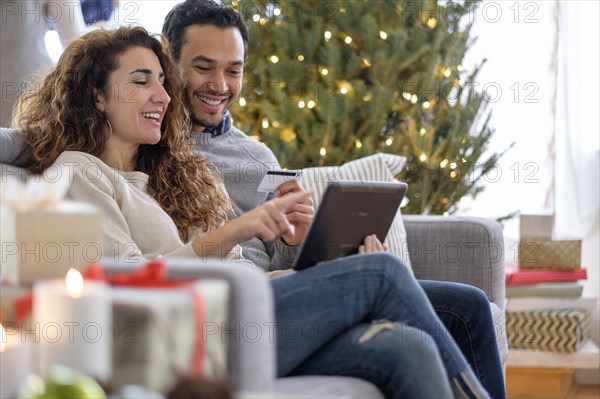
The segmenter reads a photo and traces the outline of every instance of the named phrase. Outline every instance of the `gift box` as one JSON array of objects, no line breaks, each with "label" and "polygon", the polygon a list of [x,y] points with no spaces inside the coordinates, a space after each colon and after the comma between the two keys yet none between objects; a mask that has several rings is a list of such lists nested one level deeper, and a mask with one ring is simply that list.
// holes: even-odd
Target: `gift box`
[{"label": "gift box", "polygon": [[527,239],[521,239],[519,243],[519,250],[518,259],[520,268],[553,269],[576,269],[581,267],[581,240],[549,240]]},{"label": "gift box", "polygon": [[24,212],[17,212],[7,208],[2,209],[1,231],[2,243],[1,276],[2,281],[12,285],[29,286],[36,280],[64,276],[69,268],[82,269],[87,263],[97,261],[102,255],[102,217],[100,211],[91,205],[78,202],[62,201],[49,208],[35,209]]},{"label": "gift box", "polygon": [[221,280],[203,280],[198,282],[184,286],[172,288],[148,289],[121,287],[114,288],[113,295],[114,304],[113,343],[113,378],[112,385],[116,388],[129,384],[136,384],[165,393],[171,389],[179,377],[185,375],[201,375],[211,379],[226,380],[226,354],[225,335],[235,333],[234,329],[227,327],[229,284]]},{"label": "gift box", "polygon": [[589,336],[589,312],[583,309],[548,309],[520,312],[506,312],[506,329],[509,348],[522,349],[533,349],[552,352],[565,353],[572,353],[577,351]]},{"label": "gift box", "polygon": [[549,240],[552,238],[554,222],[554,214],[549,211],[545,212],[531,213],[520,213],[520,239],[542,239]]}]

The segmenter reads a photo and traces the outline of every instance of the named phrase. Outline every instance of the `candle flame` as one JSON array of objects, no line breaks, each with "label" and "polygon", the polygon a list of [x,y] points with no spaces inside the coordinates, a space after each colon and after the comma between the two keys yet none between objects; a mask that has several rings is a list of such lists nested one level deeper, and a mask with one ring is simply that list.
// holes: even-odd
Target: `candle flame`
[{"label": "candle flame", "polygon": [[6,344],[6,340],[4,328],[0,322],[0,352],[4,352]]},{"label": "candle flame", "polygon": [[81,297],[83,290],[83,285],[84,283],[83,278],[80,272],[72,268],[68,272],[66,276],[66,282],[67,292],[69,296],[73,298],[77,298]]}]

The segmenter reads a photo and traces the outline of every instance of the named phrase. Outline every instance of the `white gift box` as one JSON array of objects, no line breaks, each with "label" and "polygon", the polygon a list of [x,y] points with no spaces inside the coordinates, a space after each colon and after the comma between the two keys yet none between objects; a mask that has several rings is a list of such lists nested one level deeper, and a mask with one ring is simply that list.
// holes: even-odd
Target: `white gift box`
[{"label": "white gift box", "polygon": [[111,333],[113,337],[113,376],[112,385],[116,388],[129,384],[136,384],[165,393],[170,390],[181,376],[199,374],[207,378],[225,381],[227,376],[226,351],[227,334],[235,333],[235,326],[228,325],[229,287],[227,282],[220,280],[202,280],[188,285],[170,288],[148,288],[118,287],[113,289],[114,317]]},{"label": "white gift box", "polygon": [[64,277],[71,267],[82,271],[88,263],[98,261],[102,255],[102,217],[100,211],[92,205],[80,202],[62,201],[49,208],[35,209],[20,213],[3,207],[0,231],[1,243],[1,281],[13,285],[31,285],[35,280],[60,277]]},{"label": "white gift box", "polygon": [[521,213],[520,218],[520,239],[545,239],[550,240],[553,234],[554,218],[554,214],[550,211],[542,211],[535,213]]}]

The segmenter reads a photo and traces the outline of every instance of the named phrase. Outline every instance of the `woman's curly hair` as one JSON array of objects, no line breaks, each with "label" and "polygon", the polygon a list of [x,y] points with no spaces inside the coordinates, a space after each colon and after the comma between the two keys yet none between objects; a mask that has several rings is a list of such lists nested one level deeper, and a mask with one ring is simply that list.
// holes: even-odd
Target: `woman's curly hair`
[{"label": "woman's curly hair", "polygon": [[213,230],[226,222],[232,211],[228,196],[218,172],[209,162],[193,153],[193,140],[190,124],[182,94],[182,86],[174,65],[158,40],[141,27],[123,27],[113,30],[98,30],[92,31],[72,41],[62,54],[55,68],[48,74],[40,85],[22,96],[16,109],[15,120],[25,139],[32,147],[33,164],[30,169],[38,174],[51,165],[63,151],[82,151],[98,157],[104,151],[109,134],[105,128],[107,121],[105,115],[96,106],[97,93],[103,93],[108,99],[110,74],[119,67],[119,57],[131,47],[142,47],[151,50],[157,57],[165,74],[165,88],[171,99],[162,123],[160,141],[154,145],[139,145],[136,169],[149,175],[148,192],[173,219],[184,241],[188,240],[190,231],[199,228],[205,231]]}]

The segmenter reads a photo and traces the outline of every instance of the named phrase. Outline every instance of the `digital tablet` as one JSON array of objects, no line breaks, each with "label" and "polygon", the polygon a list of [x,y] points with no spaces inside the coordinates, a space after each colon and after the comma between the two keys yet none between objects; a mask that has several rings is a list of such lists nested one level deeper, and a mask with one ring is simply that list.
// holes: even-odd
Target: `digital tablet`
[{"label": "digital tablet", "polygon": [[299,270],[314,266],[318,263],[358,253],[359,246],[363,244],[365,237],[371,234],[376,234],[379,240],[383,242],[396,215],[407,188],[407,183],[399,183],[346,181],[330,182],[303,243],[293,268]]}]

